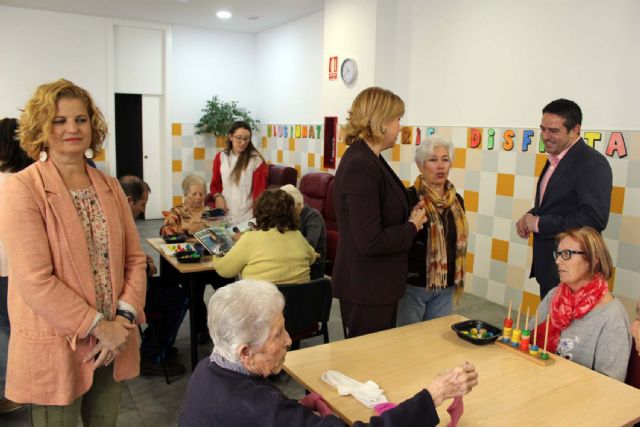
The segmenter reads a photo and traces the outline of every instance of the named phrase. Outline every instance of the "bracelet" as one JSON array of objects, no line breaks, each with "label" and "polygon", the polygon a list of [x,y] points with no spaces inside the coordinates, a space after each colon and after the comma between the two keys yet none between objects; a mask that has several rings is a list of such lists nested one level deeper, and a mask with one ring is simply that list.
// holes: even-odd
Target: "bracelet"
[{"label": "bracelet", "polygon": [[219,197],[223,197],[223,198],[225,197],[221,194],[223,193],[218,193],[214,195],[214,201]]},{"label": "bracelet", "polygon": [[116,309],[116,315],[119,316],[123,317],[133,324],[135,321],[135,317],[133,313],[129,311],[125,310],[118,309],[117,311]]}]

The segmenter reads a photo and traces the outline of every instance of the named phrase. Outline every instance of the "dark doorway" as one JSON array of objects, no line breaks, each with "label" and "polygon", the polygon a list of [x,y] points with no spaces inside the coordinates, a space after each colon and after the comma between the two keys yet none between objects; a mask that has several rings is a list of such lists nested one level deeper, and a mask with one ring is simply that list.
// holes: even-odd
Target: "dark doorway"
[{"label": "dark doorway", "polygon": [[115,127],[116,149],[116,173],[118,177],[125,175],[133,175],[143,178],[142,129],[142,95],[136,94],[125,94],[115,93]]}]

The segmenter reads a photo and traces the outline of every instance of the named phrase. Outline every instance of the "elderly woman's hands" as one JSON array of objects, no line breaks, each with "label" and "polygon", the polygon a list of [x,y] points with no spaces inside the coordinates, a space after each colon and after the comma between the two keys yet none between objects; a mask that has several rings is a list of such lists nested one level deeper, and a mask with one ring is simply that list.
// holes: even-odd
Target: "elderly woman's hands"
[{"label": "elderly woman's hands", "polygon": [[214,199],[215,203],[215,208],[218,209],[222,209],[225,213],[228,212],[228,207],[225,199],[223,195],[221,194],[217,194]]},{"label": "elderly woman's hands", "polygon": [[415,226],[417,231],[421,230],[423,226],[427,221],[426,211],[424,207],[425,206],[424,201],[421,200],[418,204],[416,204],[412,210],[410,215],[409,222],[412,222]]},{"label": "elderly woman's hands", "polygon": [[119,353],[125,349],[130,335],[136,327],[136,325],[117,315],[113,321],[104,320],[100,321],[93,331],[93,335],[99,340],[83,361],[87,362],[97,357],[94,362],[94,369],[102,366],[106,366],[112,362]]},{"label": "elderly woman's hands", "polygon": [[469,393],[474,386],[478,384],[478,374],[475,370],[474,366],[467,361],[462,366],[458,366],[452,370],[439,374],[427,388],[436,407],[443,403],[447,399],[463,395]]}]

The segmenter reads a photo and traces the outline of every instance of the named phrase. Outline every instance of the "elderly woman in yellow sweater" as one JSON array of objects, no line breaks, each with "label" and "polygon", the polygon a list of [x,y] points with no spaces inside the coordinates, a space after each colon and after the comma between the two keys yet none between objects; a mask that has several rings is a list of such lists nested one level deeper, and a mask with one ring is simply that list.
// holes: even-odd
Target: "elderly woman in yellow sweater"
[{"label": "elderly woman in yellow sweater", "polygon": [[264,192],[258,199],[255,206],[255,214],[257,226],[255,230],[244,233],[228,253],[220,258],[214,258],[213,264],[218,274],[224,277],[233,277],[240,274],[244,280],[248,278],[269,281],[276,284],[296,284],[308,282],[310,278],[310,266],[315,262],[317,255],[314,250],[298,230],[299,219],[296,213],[294,200],[290,195],[280,189]]}]

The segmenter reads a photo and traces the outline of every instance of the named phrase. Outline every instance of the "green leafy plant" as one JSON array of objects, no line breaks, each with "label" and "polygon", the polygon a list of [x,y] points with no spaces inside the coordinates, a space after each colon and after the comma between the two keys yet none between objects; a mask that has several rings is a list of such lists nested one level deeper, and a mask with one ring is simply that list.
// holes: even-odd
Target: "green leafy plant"
[{"label": "green leafy plant", "polygon": [[244,109],[238,107],[236,101],[227,102],[223,101],[217,96],[214,96],[206,102],[206,106],[202,110],[203,114],[196,126],[196,134],[212,134],[216,136],[226,136],[227,133],[233,122],[240,120],[247,122],[252,129],[256,131],[258,130],[259,121],[249,116],[249,112]]}]

